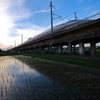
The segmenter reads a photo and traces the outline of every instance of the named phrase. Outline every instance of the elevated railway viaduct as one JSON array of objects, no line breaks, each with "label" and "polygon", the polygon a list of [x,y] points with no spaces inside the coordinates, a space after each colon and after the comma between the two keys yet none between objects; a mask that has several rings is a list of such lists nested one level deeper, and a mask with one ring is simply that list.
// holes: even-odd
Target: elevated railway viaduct
[{"label": "elevated railway viaduct", "polygon": [[[57,30],[57,26],[55,31],[55,27],[54,29],[54,33],[53,31],[54,37],[52,37],[51,31],[47,31],[50,33],[48,34],[42,34],[38,35],[34,38],[29,41],[22,44],[18,46],[11,49],[10,51],[21,52],[38,52],[36,51],[43,53],[41,52],[45,52],[45,49],[49,51],[50,52],[52,52],[52,50],[56,50],[54,51],[58,53],[62,52],[62,46],[66,45],[68,47],[70,55],[71,53],[75,53],[76,49],[75,51],[75,47],[78,43],[79,47],[79,54],[84,55],[85,55],[84,44],[86,43],[90,43],[90,51],[91,55],[94,55],[96,52],[95,47],[96,49],[96,43],[100,42],[100,18],[97,18],[99,19],[86,21],[84,23],[84,20],[78,21],[69,25],[61,27],[63,25],[58,26],[61,28],[58,28]],[[74,48],[74,50],[71,49]]]}]

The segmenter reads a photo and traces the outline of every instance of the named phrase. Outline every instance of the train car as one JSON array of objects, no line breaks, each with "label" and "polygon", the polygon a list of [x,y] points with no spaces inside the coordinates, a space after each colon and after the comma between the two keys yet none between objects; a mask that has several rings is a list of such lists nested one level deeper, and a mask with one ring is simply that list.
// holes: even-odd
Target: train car
[{"label": "train car", "polygon": [[[63,30],[67,30],[68,28],[68,30],[75,27],[82,25],[82,24],[90,22],[92,20],[71,20],[67,22],[53,27],[53,32],[55,35],[55,32]],[[50,38],[51,34],[51,29],[49,29],[37,35],[25,42],[26,43],[34,41],[39,40],[43,38],[45,38],[49,36]]]},{"label": "train car", "polygon": [[[61,32],[59,31],[69,30],[76,27],[83,25],[85,23],[87,23],[93,20],[71,20],[65,23],[61,24],[60,24],[56,26],[53,27],[53,34],[56,35],[58,35],[56,34]],[[31,38],[30,38],[24,43],[16,47],[21,47],[27,45],[31,43],[33,43],[37,41],[44,40],[42,39],[50,38],[51,37],[52,39],[51,29],[49,29],[45,31]]]}]

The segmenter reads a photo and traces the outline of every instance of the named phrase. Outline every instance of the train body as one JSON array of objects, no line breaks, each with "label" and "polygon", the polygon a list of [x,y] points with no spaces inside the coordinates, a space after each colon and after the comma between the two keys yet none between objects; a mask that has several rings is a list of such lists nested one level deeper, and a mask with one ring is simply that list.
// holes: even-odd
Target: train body
[{"label": "train body", "polygon": [[[74,28],[83,24],[86,23],[90,22],[92,20],[72,20],[67,22],[53,27],[53,34],[57,33],[57,32],[65,30],[70,30],[68,29]],[[41,40],[48,37],[52,37],[51,30],[52,29],[49,29],[45,31],[31,38],[30,38],[24,43],[16,47],[23,46],[24,46],[28,44],[33,43],[37,41]]]}]

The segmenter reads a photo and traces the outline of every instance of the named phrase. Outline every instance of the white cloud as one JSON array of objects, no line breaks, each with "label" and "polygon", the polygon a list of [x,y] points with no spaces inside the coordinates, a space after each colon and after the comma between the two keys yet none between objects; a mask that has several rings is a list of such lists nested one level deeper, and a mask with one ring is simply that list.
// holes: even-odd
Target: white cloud
[{"label": "white cloud", "polygon": [[[23,37],[24,39],[28,39],[28,38],[32,37],[40,33],[41,31],[37,31],[32,29],[19,29],[17,31],[19,34],[23,34]],[[19,41],[19,39],[18,39],[19,37],[17,39]],[[23,33],[24,33],[24,34]],[[25,41],[25,40],[24,40]]]},{"label": "white cloud", "polygon": [[[32,14],[33,15],[37,13],[41,13],[48,12],[50,11],[46,10],[37,11],[33,13],[31,13],[27,8],[26,9],[24,5],[26,1],[27,0],[0,0],[0,35],[1,33],[0,40],[0,45],[1,43],[0,48],[4,49],[13,47],[11,46],[14,45],[14,40],[19,41],[21,41],[21,39],[20,35],[23,34],[25,38],[28,37],[26,38],[33,37],[35,35],[36,35],[42,32],[43,30],[44,32],[44,28],[36,26],[37,25],[33,25],[29,23],[24,24],[20,24],[21,26],[25,26],[24,27],[23,29],[17,28],[18,26],[18,24],[16,24],[16,21],[24,20],[29,18]],[[26,26],[28,27],[25,27]]]},{"label": "white cloud", "polygon": [[33,14],[40,13],[50,12],[50,10],[44,10],[46,9],[34,12],[35,13]]}]

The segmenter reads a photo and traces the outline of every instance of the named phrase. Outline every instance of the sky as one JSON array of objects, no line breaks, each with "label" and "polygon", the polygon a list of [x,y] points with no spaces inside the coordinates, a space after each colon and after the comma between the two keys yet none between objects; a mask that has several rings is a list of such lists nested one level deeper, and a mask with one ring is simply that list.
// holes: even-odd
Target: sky
[{"label": "sky", "polygon": [[[50,28],[50,2],[51,0],[0,0],[0,38],[0,48],[3,50],[8,50],[12,48],[21,44],[21,35],[23,35],[23,42],[27,41],[29,39],[27,38],[33,37],[37,35]],[[52,0],[53,7],[53,19],[54,17],[53,24],[54,26],[68,21],[69,20],[74,20],[74,14],[76,11],[77,19],[81,19],[80,20],[93,15],[100,12],[100,0]],[[59,20],[58,16],[62,16],[61,17]]]}]

